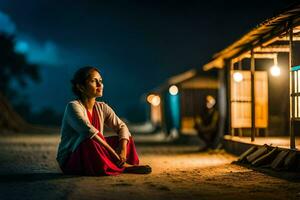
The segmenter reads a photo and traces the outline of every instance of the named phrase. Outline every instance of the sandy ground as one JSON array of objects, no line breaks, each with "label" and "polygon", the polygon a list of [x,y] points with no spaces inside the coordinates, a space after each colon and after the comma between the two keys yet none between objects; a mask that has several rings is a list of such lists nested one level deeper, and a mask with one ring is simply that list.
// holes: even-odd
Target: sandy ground
[{"label": "sandy ground", "polygon": [[152,166],[153,172],[148,175],[123,174],[118,176],[106,177],[96,177],[68,176],[62,175],[55,160],[56,151],[59,138],[58,135],[8,135],[0,137],[0,199],[95,199],[114,199],[118,200],[133,199],[203,199],[300,199],[300,183],[272,177],[237,165],[229,164],[237,158],[223,151],[215,152],[197,152],[198,146],[194,144],[186,145],[175,145],[159,143],[158,139],[150,141],[142,137],[136,136],[136,142],[141,162]]}]

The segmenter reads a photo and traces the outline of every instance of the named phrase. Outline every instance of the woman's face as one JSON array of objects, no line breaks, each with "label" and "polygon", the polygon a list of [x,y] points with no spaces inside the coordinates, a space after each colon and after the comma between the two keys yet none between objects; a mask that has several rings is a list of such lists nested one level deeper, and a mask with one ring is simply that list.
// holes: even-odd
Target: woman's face
[{"label": "woman's face", "polygon": [[103,94],[103,88],[104,88],[101,75],[95,70],[94,70],[92,71],[91,71],[89,76],[85,83],[85,85],[82,89],[82,91],[88,98],[92,98],[101,97]]}]

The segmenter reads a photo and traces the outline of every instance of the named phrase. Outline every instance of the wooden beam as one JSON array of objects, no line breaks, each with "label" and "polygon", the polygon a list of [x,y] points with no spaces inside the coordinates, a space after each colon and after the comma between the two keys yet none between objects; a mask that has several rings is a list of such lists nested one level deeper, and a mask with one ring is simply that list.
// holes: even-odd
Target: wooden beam
[{"label": "wooden beam", "polygon": [[207,71],[213,68],[219,68],[219,69],[223,68],[225,63],[224,62],[223,58],[219,58],[217,59],[216,59],[204,65],[203,68],[204,71]]},{"label": "wooden beam", "polygon": [[169,85],[173,84],[177,84],[182,82],[195,76],[196,74],[196,70],[194,69],[190,69],[192,70],[189,70],[181,74],[177,75],[174,76],[168,79],[168,83]]},{"label": "wooden beam", "polygon": [[[277,53],[255,53],[253,50],[253,58],[258,59],[274,59],[277,55]],[[237,57],[232,59],[234,63],[239,62],[239,60],[241,60],[247,58],[251,58],[251,52],[247,52]]]},{"label": "wooden beam", "polygon": [[[277,41],[284,41],[289,42],[289,36],[284,35],[280,35],[282,36],[274,37],[274,38],[263,43],[262,46],[265,47]],[[293,39],[293,41],[300,41],[300,37],[298,36],[294,36]],[[300,32],[295,32],[298,33]]]},{"label": "wooden beam", "polygon": [[290,45],[271,45],[273,46],[262,47],[258,47],[254,48],[254,53],[258,53],[262,52],[269,53],[273,53],[288,52],[290,51],[289,46]]}]

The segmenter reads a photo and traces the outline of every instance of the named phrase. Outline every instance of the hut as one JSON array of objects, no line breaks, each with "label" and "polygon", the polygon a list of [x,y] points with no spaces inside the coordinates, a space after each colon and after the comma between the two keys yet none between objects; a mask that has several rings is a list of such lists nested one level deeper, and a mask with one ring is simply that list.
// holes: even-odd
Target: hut
[{"label": "hut", "polygon": [[181,74],[169,78],[166,82],[150,92],[147,97],[150,108],[150,119],[153,124],[162,128],[168,135],[171,134],[196,135],[196,131],[194,128],[194,122],[195,116],[199,113],[205,102],[203,100],[206,95],[212,95],[217,98],[218,83],[216,71],[205,72],[201,70],[192,69]]},{"label": "hut", "polygon": [[[239,39],[221,51],[215,54],[209,62],[202,67],[206,71],[214,69],[219,69],[219,101],[223,105],[220,109],[221,121],[224,125],[224,139],[225,146],[230,143],[232,148],[234,142],[253,144],[262,144],[267,143],[282,147],[295,149],[299,140],[295,137],[299,135],[300,119],[300,3],[295,3],[275,16],[266,20],[244,35]],[[242,149],[237,151],[242,153]]]}]

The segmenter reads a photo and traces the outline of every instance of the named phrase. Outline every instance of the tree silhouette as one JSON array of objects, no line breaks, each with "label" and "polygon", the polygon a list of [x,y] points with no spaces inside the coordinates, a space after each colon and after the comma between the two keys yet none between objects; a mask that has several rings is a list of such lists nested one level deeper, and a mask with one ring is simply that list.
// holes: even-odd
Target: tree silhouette
[{"label": "tree silhouette", "polygon": [[30,64],[27,60],[24,54],[18,53],[15,50],[15,43],[14,36],[7,35],[0,32],[0,68],[1,66],[0,75],[0,79],[2,83],[0,85],[0,90],[5,96],[9,96],[12,91],[13,93],[13,88],[10,88],[10,84],[13,79],[17,80],[21,87],[26,87],[27,84],[26,79],[29,78],[35,81],[39,81],[38,66],[34,64]]},{"label": "tree silhouette", "polygon": [[15,41],[14,36],[0,33],[0,88],[0,130],[5,130],[22,131],[30,127],[14,110],[10,104],[9,99],[15,98],[17,95],[16,89],[12,88],[11,84],[13,80],[16,80],[21,88],[25,88],[29,79],[37,82],[41,79],[39,79],[38,66],[34,64],[29,63],[26,58],[24,54],[19,53],[15,51]]}]

